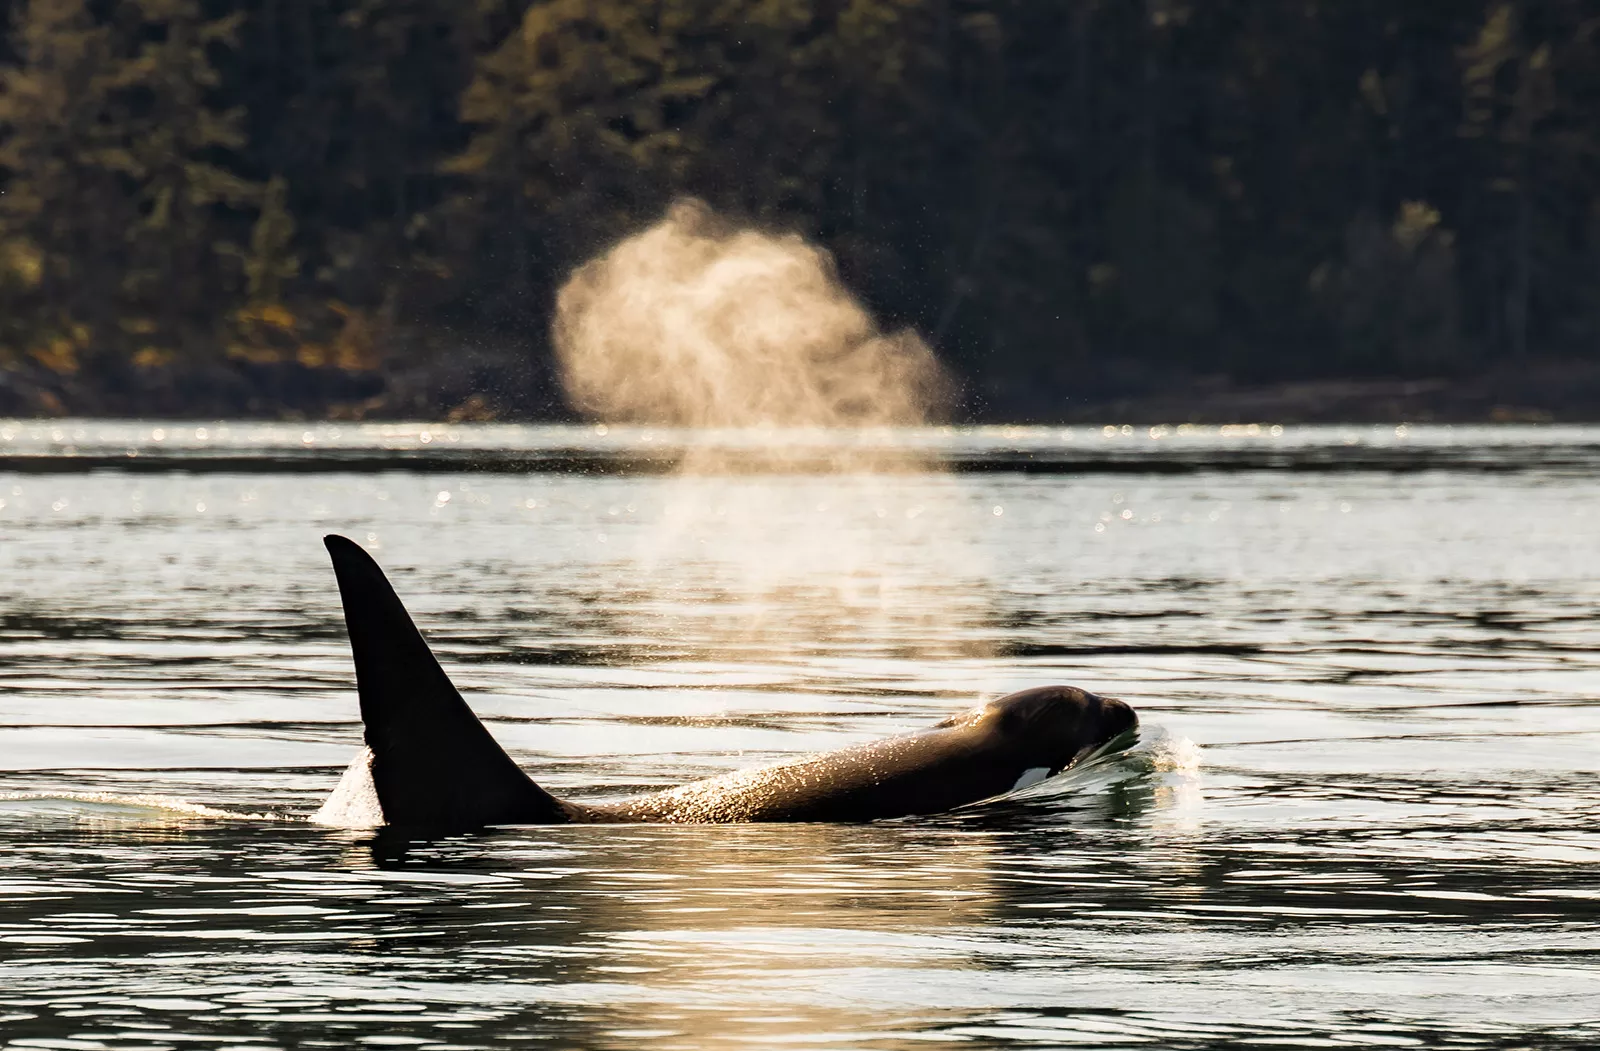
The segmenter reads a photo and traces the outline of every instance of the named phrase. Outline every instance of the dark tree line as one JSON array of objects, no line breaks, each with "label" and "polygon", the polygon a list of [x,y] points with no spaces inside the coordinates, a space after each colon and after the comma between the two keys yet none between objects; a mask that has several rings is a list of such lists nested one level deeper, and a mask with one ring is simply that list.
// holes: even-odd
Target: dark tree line
[{"label": "dark tree line", "polygon": [[[818,238],[835,254],[843,278],[888,322],[916,325],[963,376],[975,399],[1040,413],[1064,395],[1215,373],[1247,379],[1449,375],[1538,359],[1600,359],[1600,0],[448,0],[9,0],[0,77],[0,366],[118,391],[200,375],[268,385],[291,373],[377,377],[424,372],[524,412],[538,397],[553,293],[572,267],[690,194],[737,218]],[[437,407],[437,393],[420,391],[410,407]]]}]

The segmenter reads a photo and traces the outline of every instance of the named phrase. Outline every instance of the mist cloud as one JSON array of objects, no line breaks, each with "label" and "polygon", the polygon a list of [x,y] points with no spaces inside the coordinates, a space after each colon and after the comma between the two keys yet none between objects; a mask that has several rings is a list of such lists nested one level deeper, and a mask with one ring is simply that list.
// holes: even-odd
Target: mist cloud
[{"label": "mist cloud", "polygon": [[657,223],[578,269],[559,293],[553,332],[556,357],[572,406],[596,419],[693,427],[914,425],[926,422],[948,407],[952,385],[933,353],[913,331],[885,333],[840,283],[830,255],[793,234],[772,234],[728,224],[698,200],[681,200]]}]

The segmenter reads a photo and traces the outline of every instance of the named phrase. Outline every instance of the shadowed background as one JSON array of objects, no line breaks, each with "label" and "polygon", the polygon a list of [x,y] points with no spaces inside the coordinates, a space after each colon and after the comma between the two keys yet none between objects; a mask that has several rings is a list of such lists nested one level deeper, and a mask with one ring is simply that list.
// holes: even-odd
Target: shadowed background
[{"label": "shadowed background", "polygon": [[574,269],[695,198],[735,227],[805,237],[884,334],[912,328],[948,364],[965,417],[1027,419],[1593,418],[1600,403],[1600,14],[1579,0],[1282,4],[1260,0],[1022,3],[1011,0],[543,0],[126,0],[6,0],[0,87],[0,414],[561,417],[551,325],[559,289]]}]

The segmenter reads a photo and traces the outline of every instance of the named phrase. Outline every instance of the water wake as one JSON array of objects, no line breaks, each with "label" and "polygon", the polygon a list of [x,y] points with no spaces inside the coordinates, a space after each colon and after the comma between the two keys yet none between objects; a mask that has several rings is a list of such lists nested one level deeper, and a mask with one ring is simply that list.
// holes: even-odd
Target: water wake
[{"label": "water wake", "polygon": [[183,799],[152,794],[126,794],[107,792],[58,792],[0,792],[0,812],[27,813],[51,812],[89,819],[118,819],[134,822],[180,818],[200,818],[216,820],[285,821],[293,819],[278,814],[227,810],[193,803]]}]

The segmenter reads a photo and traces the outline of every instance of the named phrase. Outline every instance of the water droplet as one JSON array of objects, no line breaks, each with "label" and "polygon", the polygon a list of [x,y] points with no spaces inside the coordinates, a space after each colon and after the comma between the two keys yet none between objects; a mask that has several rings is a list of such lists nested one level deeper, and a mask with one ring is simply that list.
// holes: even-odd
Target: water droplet
[{"label": "water droplet", "polygon": [[1002,516],[1004,512],[1003,506],[999,505],[995,505],[992,509],[992,514],[995,516]]},{"label": "water droplet", "polygon": [[436,496],[436,501],[441,504],[449,502],[451,498],[451,493],[448,491],[440,491]]}]

